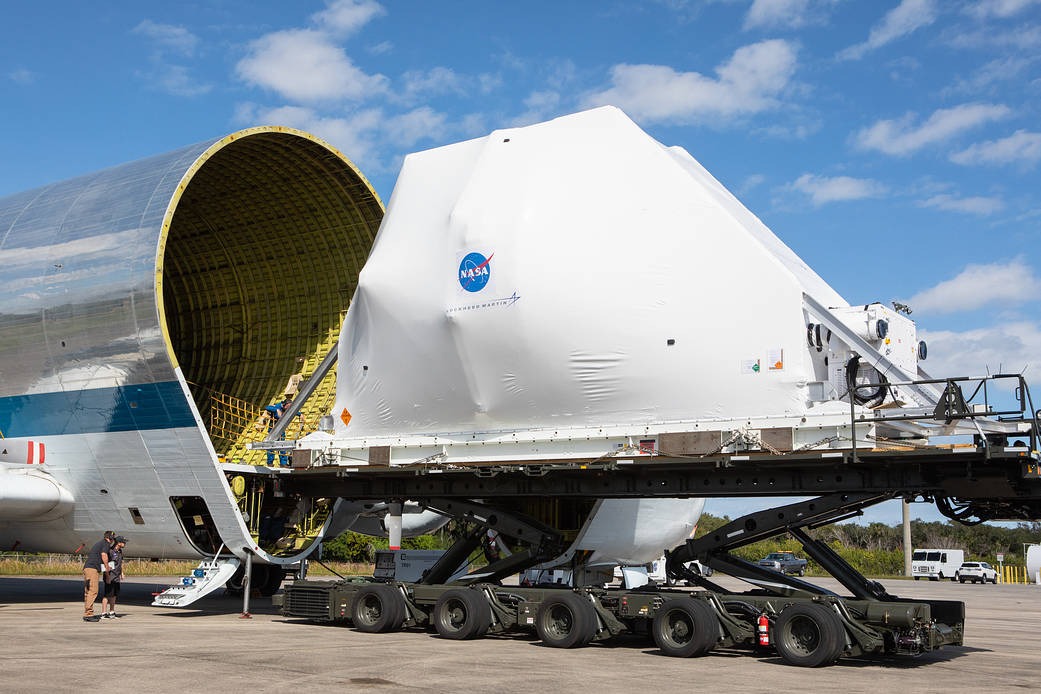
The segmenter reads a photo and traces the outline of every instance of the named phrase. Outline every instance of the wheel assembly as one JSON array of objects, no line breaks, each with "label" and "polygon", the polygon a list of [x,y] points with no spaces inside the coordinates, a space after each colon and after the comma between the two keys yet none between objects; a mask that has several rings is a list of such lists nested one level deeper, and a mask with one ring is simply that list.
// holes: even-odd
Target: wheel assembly
[{"label": "wheel assembly", "polygon": [[490,626],[492,619],[491,608],[483,594],[476,590],[466,589],[455,589],[445,592],[435,603],[432,619],[435,629],[442,637],[458,640],[478,638],[484,635]]},{"label": "wheel assembly", "polygon": [[573,648],[587,645],[597,631],[597,618],[595,609],[588,599],[576,593],[564,593],[559,595],[555,595],[542,602],[536,617],[536,630],[541,640],[548,646],[560,648]]},{"label": "wheel assembly", "polygon": [[373,633],[396,631],[401,627],[405,617],[405,607],[404,598],[398,588],[392,585],[384,584],[378,584],[363,588],[356,596],[352,610],[353,623],[357,629],[364,632]]},{"label": "wheel assembly", "polygon": [[651,629],[655,644],[667,655],[675,657],[694,657],[706,654],[715,644],[719,636],[719,622],[712,609],[705,601],[687,597],[665,601],[655,614]]},{"label": "wheel assembly", "polygon": [[774,631],[775,644],[778,654],[789,664],[805,667],[816,667],[832,663],[841,655],[846,641],[843,627],[839,617],[834,610],[824,604],[810,603],[795,603],[783,609],[778,616]]}]

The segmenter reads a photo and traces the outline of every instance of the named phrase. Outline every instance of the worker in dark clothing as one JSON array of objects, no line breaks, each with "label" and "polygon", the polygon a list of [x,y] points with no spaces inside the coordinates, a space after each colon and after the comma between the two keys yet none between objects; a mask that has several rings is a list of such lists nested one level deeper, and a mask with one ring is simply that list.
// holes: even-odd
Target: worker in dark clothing
[{"label": "worker in dark clothing", "polygon": [[94,615],[93,605],[98,595],[99,577],[108,571],[109,554],[115,537],[114,531],[106,531],[104,538],[93,545],[83,566],[84,586],[84,621],[93,622],[99,621],[100,617]]},{"label": "worker in dark clothing", "polygon": [[[264,408],[269,415],[269,431],[271,431],[275,425],[288,409],[292,403],[292,397],[286,396],[281,402],[276,405],[269,405]],[[290,465],[288,454],[284,451],[278,451],[279,463],[280,467],[289,467]],[[267,453],[267,466],[273,466],[274,460],[274,452],[269,450]],[[279,440],[285,440],[284,432],[279,438]]]},{"label": "worker in dark clothing", "polygon": [[112,619],[120,617],[115,611],[116,600],[120,592],[123,573],[123,550],[127,541],[124,536],[118,536],[113,539],[113,543],[109,555],[109,570],[105,573],[104,592],[102,603],[102,619]]}]

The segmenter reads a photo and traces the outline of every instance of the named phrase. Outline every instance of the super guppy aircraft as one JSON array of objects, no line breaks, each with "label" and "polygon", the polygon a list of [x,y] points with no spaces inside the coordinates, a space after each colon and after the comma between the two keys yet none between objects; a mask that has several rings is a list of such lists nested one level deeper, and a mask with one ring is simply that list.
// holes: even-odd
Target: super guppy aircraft
[{"label": "super guppy aircraft", "polygon": [[[279,494],[278,478],[293,472],[246,446],[268,433],[262,407],[311,377],[334,344],[385,210],[366,178],[337,150],[310,134],[282,127],[259,127],[0,199],[0,545],[4,550],[74,552],[113,527],[133,539],[127,551],[142,557],[199,558],[224,554],[232,568],[249,553],[255,558],[253,583],[273,591],[287,567],[299,563],[324,537],[352,529],[373,534],[386,533],[383,500],[349,503],[330,498],[296,498]],[[627,553],[634,540],[647,541],[648,558],[689,536],[702,510],[702,500],[611,501],[600,519],[621,528]],[[332,369],[293,417],[296,436],[315,430],[318,419],[332,410],[336,375]],[[591,527],[591,506],[549,501],[549,512],[575,534],[584,526],[609,561],[611,533]],[[404,535],[431,531],[447,521],[441,514],[405,505]]]}]

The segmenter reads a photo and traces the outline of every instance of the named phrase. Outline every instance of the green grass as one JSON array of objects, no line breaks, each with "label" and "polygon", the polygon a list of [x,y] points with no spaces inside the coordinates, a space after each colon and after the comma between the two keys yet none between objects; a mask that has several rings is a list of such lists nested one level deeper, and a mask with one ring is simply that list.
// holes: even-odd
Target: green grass
[{"label": "green grass", "polygon": [[[0,576],[81,576],[83,562],[79,560],[38,556],[27,560],[22,558],[0,557]],[[124,573],[129,576],[181,576],[190,574],[198,565],[199,561],[183,560],[126,560],[123,567]],[[356,562],[325,562],[340,575],[371,575],[373,570],[372,563]],[[313,561],[308,568],[309,576],[334,576],[331,572]]]}]

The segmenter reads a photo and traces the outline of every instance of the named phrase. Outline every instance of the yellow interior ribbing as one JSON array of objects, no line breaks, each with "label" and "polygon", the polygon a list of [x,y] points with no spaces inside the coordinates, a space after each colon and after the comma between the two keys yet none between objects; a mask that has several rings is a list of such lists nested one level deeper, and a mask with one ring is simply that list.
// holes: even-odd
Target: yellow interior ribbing
[{"label": "yellow interior ribbing", "polygon": [[[190,386],[203,422],[209,422],[210,393],[220,393],[261,406],[277,401],[293,373],[309,377],[334,341],[384,212],[381,201],[366,180],[341,154],[315,138],[283,129],[255,129],[213,148],[182,190],[172,214],[159,267],[162,305],[170,347]],[[335,368],[304,406],[303,416],[312,422],[329,411],[333,396]],[[231,458],[247,457],[243,444],[258,437],[248,426],[237,439],[213,438],[215,449]]]}]

